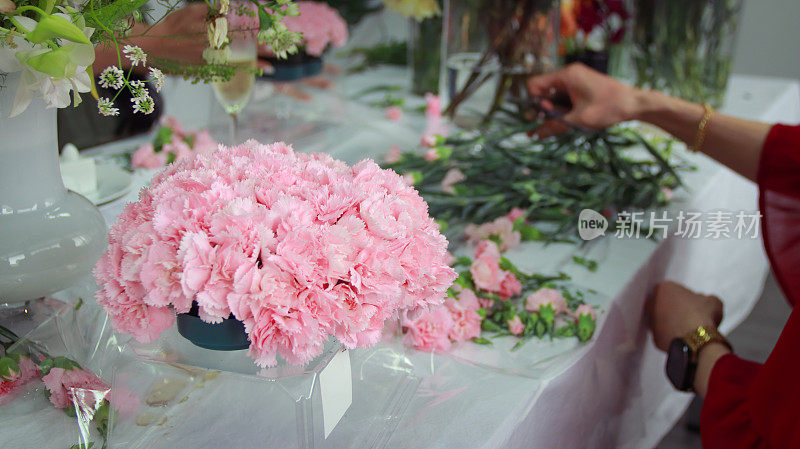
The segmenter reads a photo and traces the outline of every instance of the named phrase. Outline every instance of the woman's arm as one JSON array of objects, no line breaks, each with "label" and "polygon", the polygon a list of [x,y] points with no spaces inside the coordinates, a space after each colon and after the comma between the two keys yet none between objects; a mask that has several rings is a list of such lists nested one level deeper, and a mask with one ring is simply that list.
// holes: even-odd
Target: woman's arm
[{"label": "woman's arm", "polygon": [[[563,116],[565,121],[593,128],[605,128],[626,120],[640,120],[658,126],[689,145],[693,145],[698,131],[699,124],[705,112],[703,106],[668,96],[658,92],[641,90],[621,83],[581,64],[571,64],[561,70],[529,79],[528,89],[534,96],[551,97],[559,93],[567,93],[574,107]],[[737,118],[714,112],[706,127],[706,138],[701,151],[751,180],[755,180],[761,150],[771,125]],[[549,131],[558,131],[559,124],[551,123],[546,125]],[[545,107],[554,107],[548,102],[544,102]]]}]

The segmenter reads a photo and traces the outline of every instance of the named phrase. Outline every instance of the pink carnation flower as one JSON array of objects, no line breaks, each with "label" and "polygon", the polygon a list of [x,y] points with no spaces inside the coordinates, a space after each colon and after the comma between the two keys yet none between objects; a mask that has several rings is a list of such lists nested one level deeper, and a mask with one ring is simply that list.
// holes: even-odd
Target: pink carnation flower
[{"label": "pink carnation flower", "polygon": [[450,335],[454,322],[450,312],[446,307],[439,307],[432,310],[422,312],[416,319],[412,320],[407,319],[402,323],[406,329],[406,333],[404,338],[404,342],[421,351],[435,351],[433,350],[445,351],[449,350],[451,346]]},{"label": "pink carnation flower", "polygon": [[479,226],[470,223],[465,229],[464,233],[469,243],[477,245],[480,241],[495,237],[500,240],[500,250],[504,252],[517,247],[521,241],[521,236],[520,232],[514,230],[513,221],[506,216],[498,218],[491,222],[485,223]]},{"label": "pink carnation flower", "polygon": [[551,288],[542,288],[532,293],[526,298],[525,306],[528,311],[537,313],[542,306],[549,305],[554,309],[556,315],[567,312],[568,310],[566,300],[559,291]]},{"label": "pink carnation flower", "polygon": [[302,364],[319,355],[326,340],[335,337],[349,348],[368,346],[377,342],[384,322],[404,311],[440,305],[457,274],[448,264],[447,242],[428,212],[427,204],[400,176],[367,160],[351,167],[324,154],[299,154],[282,142],[265,146],[251,140],[242,145],[209,152],[194,151],[158,173],[136,202],[128,205],[110,230],[108,249],[94,269],[98,284],[97,302],[108,312],[114,328],[146,343],[173,325],[176,313],[186,313],[196,301],[201,320],[214,323],[231,315],[243,322],[250,341],[249,353],[260,366],[276,365],[278,356],[290,363]]},{"label": "pink carnation flower", "polygon": [[512,223],[526,215],[526,211],[525,210],[518,207],[515,207],[510,210],[506,216]]},{"label": "pink carnation flower", "polygon": [[468,302],[463,303],[459,300],[448,298],[445,302],[445,307],[450,313],[453,320],[453,324],[448,335],[451,341],[456,342],[462,342],[480,336],[481,330],[481,317],[477,312],[477,299],[474,303]]},{"label": "pink carnation flower", "polygon": [[502,299],[507,299],[520,294],[522,290],[522,285],[513,273],[509,272],[506,272],[505,276],[501,283],[498,293]]},{"label": "pink carnation flower", "polygon": [[19,363],[20,372],[11,379],[7,380],[0,380],[0,407],[9,403],[19,396],[30,381],[38,377],[40,373],[38,366],[28,357],[21,357]]},{"label": "pink carnation flower", "polygon": [[524,330],[524,325],[518,315],[515,315],[513,319],[508,321],[509,330],[513,335],[517,335],[521,334]]},{"label": "pink carnation flower", "polygon": [[583,304],[578,306],[576,310],[574,311],[573,315],[576,319],[582,315],[587,315],[591,316],[593,320],[597,320],[597,316],[596,312],[592,306],[588,304]]},{"label": "pink carnation flower", "polygon": [[448,170],[445,175],[441,182],[442,191],[449,194],[454,194],[455,192],[454,185],[463,181],[467,179],[465,174],[457,169],[456,168]]},{"label": "pink carnation flower", "polygon": [[392,145],[386,155],[384,161],[389,164],[393,164],[400,161],[402,157],[402,151],[400,147],[396,145]]},{"label": "pink carnation flower", "polygon": [[156,153],[152,144],[148,143],[140,146],[131,156],[131,165],[136,168],[153,169],[157,169],[166,165],[167,155],[163,152]]},{"label": "pink carnation flower", "polygon": [[100,402],[109,394],[109,386],[91,372],[78,368],[67,370],[60,368],[52,368],[48,374],[41,378],[50,393],[50,401],[56,408],[63,409],[75,404],[78,410],[94,411],[100,406]]},{"label": "pink carnation flower", "polygon": [[288,16],[283,18],[283,22],[290,31],[302,33],[303,43],[307,54],[320,57],[329,44],[338,47],[344,46],[348,38],[348,31],[347,24],[337,10],[322,2],[298,1],[299,16],[294,17]]},{"label": "pink carnation flower", "polygon": [[500,260],[500,253],[496,243],[484,239],[478,246],[476,250],[474,259],[470,269],[476,287],[489,292],[500,292],[502,284],[506,276],[506,272],[500,268],[499,264]]},{"label": "pink carnation flower", "polygon": [[391,106],[385,109],[385,114],[388,119],[393,122],[399,122],[403,117],[403,110],[398,106]]}]

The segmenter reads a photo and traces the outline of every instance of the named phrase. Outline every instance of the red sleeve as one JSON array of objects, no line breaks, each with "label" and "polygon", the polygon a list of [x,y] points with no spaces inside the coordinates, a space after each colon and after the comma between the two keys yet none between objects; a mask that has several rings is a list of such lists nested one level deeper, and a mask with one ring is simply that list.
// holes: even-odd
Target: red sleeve
[{"label": "red sleeve", "polygon": [[734,355],[727,355],[719,359],[712,371],[701,415],[701,435],[704,449],[737,449],[752,448],[767,449],[800,448],[800,312],[797,299],[800,292],[800,127],[776,125],[769,133],[763,149],[758,174],[764,243],[773,271],[787,298],[795,307],[775,347],[764,365],[740,359]]}]

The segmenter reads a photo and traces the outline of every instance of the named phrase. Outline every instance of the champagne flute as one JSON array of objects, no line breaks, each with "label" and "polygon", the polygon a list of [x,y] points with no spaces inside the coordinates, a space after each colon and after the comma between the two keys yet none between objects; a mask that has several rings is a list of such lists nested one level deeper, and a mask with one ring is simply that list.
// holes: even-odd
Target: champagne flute
[{"label": "champagne flute", "polygon": [[231,117],[231,137],[233,146],[238,143],[238,115],[250,100],[254,86],[257,53],[255,41],[248,39],[235,39],[228,44],[231,53],[228,64],[234,67],[235,71],[229,81],[214,81],[212,85],[217,100],[220,104]]}]

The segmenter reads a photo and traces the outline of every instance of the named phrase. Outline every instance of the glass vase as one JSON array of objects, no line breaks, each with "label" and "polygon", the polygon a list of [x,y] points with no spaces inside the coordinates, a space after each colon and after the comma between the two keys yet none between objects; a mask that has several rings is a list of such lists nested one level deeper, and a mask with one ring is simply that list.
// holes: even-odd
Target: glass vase
[{"label": "glass vase", "polygon": [[56,109],[46,109],[40,98],[35,98],[24,112],[14,118],[9,118],[20,77],[20,73],[6,74],[0,94],[0,167],[0,304],[19,305],[65,288],[89,273],[105,247],[106,226],[99,210],[86,198],[65,188],[60,173],[57,144]]},{"label": "glass vase", "polygon": [[634,20],[632,38],[631,58],[638,86],[664,91],[669,94],[695,102],[706,102],[717,108],[722,105],[729,75],[731,71],[735,38],[742,7],[742,0],[635,0],[634,5]]},{"label": "glass vase", "polygon": [[410,19],[409,28],[409,58],[412,74],[411,92],[417,95],[423,95],[427,93],[438,93],[440,76],[441,56],[442,18],[438,16],[422,20]]},{"label": "glass vase", "polygon": [[447,0],[444,8],[443,53],[441,91],[448,105],[445,113],[456,121],[460,126],[469,127],[486,123],[511,99],[524,100],[527,96],[525,81],[530,76],[553,70],[558,64],[558,31],[560,16],[560,0]]}]

